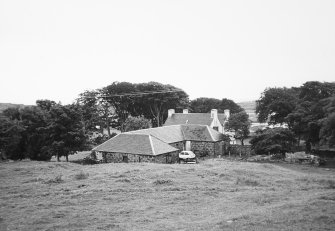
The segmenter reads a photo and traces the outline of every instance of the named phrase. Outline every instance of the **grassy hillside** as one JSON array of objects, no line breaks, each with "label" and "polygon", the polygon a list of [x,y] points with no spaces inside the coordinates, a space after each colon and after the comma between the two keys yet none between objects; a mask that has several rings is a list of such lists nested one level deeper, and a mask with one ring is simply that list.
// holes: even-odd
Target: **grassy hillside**
[{"label": "grassy hillside", "polygon": [[0,228],[6,227],[10,230],[335,230],[335,171],[301,166],[296,169],[270,164],[239,162],[220,159],[204,161],[196,165],[171,165],[140,163],[134,164],[106,164],[86,166],[63,162],[39,162],[27,161],[7,163],[1,163],[0,170],[1,181],[0,188]]},{"label": "grassy hillside", "polygon": [[255,110],[256,112],[256,101],[245,101],[247,102],[244,102],[236,103],[243,108],[249,115],[249,119],[253,122],[257,122],[257,116]]}]

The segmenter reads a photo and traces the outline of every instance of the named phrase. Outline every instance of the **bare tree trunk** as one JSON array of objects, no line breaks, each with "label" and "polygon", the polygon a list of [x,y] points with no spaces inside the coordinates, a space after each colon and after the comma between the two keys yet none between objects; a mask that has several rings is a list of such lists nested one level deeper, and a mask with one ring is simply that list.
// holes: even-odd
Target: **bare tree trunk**
[{"label": "bare tree trunk", "polygon": [[58,153],[57,156],[57,161],[60,162],[60,157]]},{"label": "bare tree trunk", "polygon": [[66,162],[68,162],[68,154],[66,154]]},{"label": "bare tree trunk", "polygon": [[111,135],[110,131],[109,118],[107,114],[106,119],[106,126],[108,134],[108,137],[112,136]]}]

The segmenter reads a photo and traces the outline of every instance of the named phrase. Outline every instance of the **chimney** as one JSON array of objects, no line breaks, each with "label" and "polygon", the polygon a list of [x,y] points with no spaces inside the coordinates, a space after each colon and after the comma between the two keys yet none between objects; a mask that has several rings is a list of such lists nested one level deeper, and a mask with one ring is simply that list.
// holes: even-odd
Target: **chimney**
[{"label": "chimney", "polygon": [[169,109],[168,112],[168,118],[170,118],[174,113],[175,115],[175,109]]},{"label": "chimney", "polygon": [[211,118],[216,118],[217,116],[217,109],[212,109],[211,112]]},{"label": "chimney", "polygon": [[227,121],[229,119],[230,115],[230,111],[231,110],[227,109],[225,111],[224,109],[224,114],[225,114]]},{"label": "chimney", "polygon": [[183,109],[183,114],[188,114],[188,109]]}]

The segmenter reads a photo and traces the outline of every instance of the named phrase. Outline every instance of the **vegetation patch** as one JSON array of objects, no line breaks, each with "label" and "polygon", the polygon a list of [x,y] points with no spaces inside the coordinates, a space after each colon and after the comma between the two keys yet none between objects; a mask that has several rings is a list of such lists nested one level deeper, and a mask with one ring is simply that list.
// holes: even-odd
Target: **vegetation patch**
[{"label": "vegetation patch", "polygon": [[115,181],[118,182],[122,182],[129,183],[132,181],[126,178],[124,179],[119,179]]},{"label": "vegetation patch", "polygon": [[320,179],[322,180],[318,180],[318,184],[319,183],[325,187],[325,188],[330,189],[335,189],[335,180],[327,179]]},{"label": "vegetation patch", "polygon": [[45,184],[55,184],[62,183],[65,181],[62,179],[62,175],[57,175],[56,177],[48,180],[44,181]]},{"label": "vegetation patch", "polygon": [[173,181],[169,179],[160,179],[156,180],[152,183],[155,185],[160,185],[171,184]]},{"label": "vegetation patch", "polygon": [[76,180],[80,180],[87,179],[89,175],[88,173],[85,173],[82,171],[80,172],[74,176],[75,181]]},{"label": "vegetation patch", "polygon": [[261,185],[258,181],[250,179],[240,177],[239,176],[236,180],[235,184],[238,185],[251,186],[255,187],[257,186],[261,186]]}]

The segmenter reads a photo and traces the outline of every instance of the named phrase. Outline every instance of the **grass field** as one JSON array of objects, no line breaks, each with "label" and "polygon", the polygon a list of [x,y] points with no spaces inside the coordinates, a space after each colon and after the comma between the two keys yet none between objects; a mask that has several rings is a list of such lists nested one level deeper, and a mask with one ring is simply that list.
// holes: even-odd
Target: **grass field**
[{"label": "grass field", "polygon": [[0,164],[0,207],[0,229],[17,230],[335,230],[335,171],[304,166],[281,166],[270,164],[239,162],[221,159],[212,159],[193,165],[171,165],[139,163],[135,164],[106,164],[87,166],[63,162],[41,162],[25,161]]}]

